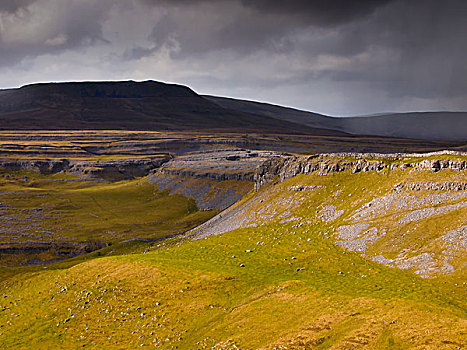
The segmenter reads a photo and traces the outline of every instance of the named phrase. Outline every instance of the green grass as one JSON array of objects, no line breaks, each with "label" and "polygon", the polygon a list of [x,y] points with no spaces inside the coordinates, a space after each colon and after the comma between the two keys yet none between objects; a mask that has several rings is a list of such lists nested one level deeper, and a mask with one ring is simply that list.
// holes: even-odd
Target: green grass
[{"label": "green grass", "polygon": [[[99,252],[100,255],[112,255],[144,250],[148,244],[143,242],[135,245],[131,242],[121,243],[132,239],[156,239],[176,233],[180,233],[200,224],[214,215],[217,211],[199,211],[194,200],[178,194],[172,195],[167,191],[159,191],[156,186],[143,179],[110,183],[82,180],[74,176],[60,173],[55,175],[48,176],[26,171],[3,173],[0,179],[0,203],[10,206],[3,213],[5,219],[2,226],[6,231],[0,235],[0,242],[62,242],[111,244],[111,246]],[[64,258],[56,254],[52,248],[42,253],[8,254],[0,254],[0,264],[11,268],[0,269],[0,276],[14,274],[18,269],[11,267],[24,264],[33,259],[47,261]],[[83,258],[77,258],[75,264]]]},{"label": "green grass", "polygon": [[[55,232],[66,239],[82,241],[89,240],[108,242],[116,242],[133,238],[157,238],[173,233],[185,231],[212,216],[214,212],[204,211],[200,212],[193,200],[177,194],[171,196],[168,191],[158,191],[157,186],[142,180],[124,181],[115,183],[86,181],[65,181],[72,179],[64,175],[59,174],[50,178],[32,173],[23,172],[10,175],[9,179],[0,180],[0,200],[14,208],[19,218],[26,210],[41,208],[41,217],[37,219],[41,226]],[[25,176],[29,176],[27,181],[21,180]]]},{"label": "green grass", "polygon": [[[76,348],[86,345],[92,347],[132,348],[143,344],[168,349],[177,347],[181,349],[208,348],[221,343],[236,344],[246,349],[269,348],[274,344],[296,345],[300,333],[304,344],[314,344],[323,349],[359,341],[371,348],[377,344],[414,345],[422,341],[431,346],[448,340],[459,345],[464,341],[460,333],[465,327],[465,299],[454,285],[421,279],[408,272],[385,267],[339,249],[320,233],[317,226],[293,231],[290,226],[280,227],[272,225],[255,229],[245,229],[193,242],[178,242],[154,249],[150,253],[97,259],[66,269],[27,274],[3,282],[1,291],[5,295],[0,304],[11,309],[0,313],[2,340],[7,348],[31,346],[41,348],[64,346]],[[368,338],[360,339],[358,333],[364,334]],[[313,239],[304,244],[305,237]]]},{"label": "green grass", "polygon": [[[348,222],[354,211],[372,199],[389,193],[396,183],[414,181],[459,181],[463,174],[447,171],[437,173],[400,171],[350,174],[346,172],[325,176],[301,175],[247,196],[242,203],[251,203],[248,210],[258,225],[195,241],[178,238],[152,243],[137,242],[117,243],[100,251],[44,267],[0,269],[0,343],[5,349],[30,348],[105,348],[128,349],[143,346],[164,349],[351,349],[453,349],[467,347],[467,303],[466,272],[459,257],[455,273],[428,279],[418,277],[411,271],[387,267],[335,245],[333,235],[327,233]],[[66,220],[76,220],[90,233],[100,232],[104,224],[133,236],[155,221],[169,220],[173,226],[183,224],[200,214],[186,199],[159,192],[145,181],[85,184],[62,184],[53,198],[54,187],[43,178],[31,189],[24,189],[32,197],[22,202],[34,207],[42,199],[34,194],[49,193],[53,210],[74,214]],[[405,248],[416,249],[429,247],[432,241],[465,219],[465,209],[392,229],[387,237],[369,250],[369,255],[382,251],[386,254]],[[315,214],[320,206],[330,204],[344,210],[344,214],[333,222],[324,223]],[[370,222],[378,227],[394,221],[401,214],[392,208]],[[287,211],[306,222],[298,227],[292,223],[280,223],[279,215]],[[313,191],[293,192],[288,189],[296,184],[324,186]],[[414,231],[402,240],[394,239],[398,229]],[[265,219],[258,214],[262,209],[276,212],[276,217]],[[7,183],[15,191],[22,191],[23,184]],[[291,205],[286,201],[292,197],[301,201]],[[98,216],[105,221],[90,218],[89,212]],[[432,251],[438,253],[441,248],[433,246]]]}]

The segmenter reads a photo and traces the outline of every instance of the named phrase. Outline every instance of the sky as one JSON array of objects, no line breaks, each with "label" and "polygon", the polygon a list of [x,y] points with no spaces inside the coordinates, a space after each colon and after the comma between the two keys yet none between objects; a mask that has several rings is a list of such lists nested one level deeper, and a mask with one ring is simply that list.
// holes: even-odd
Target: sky
[{"label": "sky", "polygon": [[362,115],[392,111],[427,111],[436,110],[467,111],[467,1],[457,0],[227,0],[0,0],[0,88],[11,88],[37,82],[68,81],[154,80],[188,85],[198,93],[263,101],[336,116]]}]

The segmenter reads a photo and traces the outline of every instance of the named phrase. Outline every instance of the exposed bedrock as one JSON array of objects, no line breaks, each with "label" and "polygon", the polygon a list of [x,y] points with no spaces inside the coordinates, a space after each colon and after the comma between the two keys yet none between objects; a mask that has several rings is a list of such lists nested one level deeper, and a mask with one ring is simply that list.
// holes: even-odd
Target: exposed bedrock
[{"label": "exposed bedrock", "polygon": [[[321,175],[349,170],[353,173],[372,171],[382,171],[386,169],[392,170],[399,169],[403,170],[407,169],[411,169],[423,171],[438,171],[448,169],[458,171],[462,171],[467,169],[467,161],[463,160],[431,159],[427,159],[416,162],[405,161],[404,158],[413,157],[425,157],[434,155],[432,154],[390,154],[386,155],[374,154],[365,154],[345,153],[343,154],[324,154],[308,156],[287,156],[283,155],[269,158],[259,166],[254,176],[255,186],[255,190],[259,190],[262,186],[276,178],[282,181],[300,174],[306,174],[317,172]],[[446,184],[445,187],[454,188],[464,188],[465,184]],[[354,157],[355,159],[347,160],[338,157]],[[370,158],[379,158],[383,160],[373,160]],[[443,151],[436,154],[443,155]]]},{"label": "exposed bedrock", "polygon": [[[435,159],[446,154],[462,156],[464,153],[446,151],[442,152],[423,154],[414,154],[336,153],[318,154],[307,156],[292,155],[285,153],[269,151],[214,147],[197,152],[192,152],[174,157],[168,154],[161,154],[153,156],[128,156],[121,159],[98,160],[72,159],[0,159],[0,168],[11,170],[18,170],[22,169],[38,171],[45,174],[50,174],[65,171],[86,176],[107,179],[130,179],[146,175],[155,170],[161,175],[214,180],[215,181],[251,181],[257,190],[277,177],[281,181],[299,174],[307,174],[317,172],[321,175],[349,170],[353,173],[372,171],[394,170],[399,169],[438,171],[446,169],[461,171],[467,169],[467,161],[462,159]],[[428,158],[413,162],[410,158]]]},{"label": "exposed bedrock", "polygon": [[170,156],[152,159],[151,158],[145,159],[136,159],[114,160],[90,162],[76,162],[69,164],[71,165],[69,171],[73,173],[77,173],[94,177],[110,179],[130,179],[147,175],[154,169],[159,167],[164,163],[170,159]]},{"label": "exposed bedrock", "polygon": [[69,169],[69,161],[65,159],[59,160],[54,160],[40,159],[36,160],[26,159],[23,160],[19,159],[13,159],[9,160],[0,160],[0,168],[7,170],[31,170],[38,171],[45,174],[56,173]]},{"label": "exposed bedrock", "polygon": [[205,210],[215,209],[222,210],[230,206],[238,201],[253,188],[253,182],[245,180],[226,180],[222,181],[216,180],[211,180],[204,178],[197,178],[172,175],[164,175],[159,173],[155,173],[149,177],[149,182],[157,184],[159,190],[169,190],[172,194],[177,193],[194,199],[199,208]]},{"label": "exposed bedrock", "polygon": [[233,150],[215,150],[210,152],[193,153],[175,158],[161,166],[159,170],[160,174],[187,177],[210,179],[219,181],[230,180],[239,180],[254,181],[256,172],[258,171],[258,167],[273,158],[282,156],[278,153],[267,151]]},{"label": "exposed bedrock", "polygon": [[120,180],[121,179],[130,179],[147,175],[152,170],[161,166],[165,162],[171,158],[168,155],[155,158],[130,158],[118,160],[94,160],[90,161],[84,160],[69,160],[65,159],[59,160],[40,159],[10,160],[0,160],[0,168],[7,170],[28,170],[37,171],[43,174],[52,174],[64,171],[91,177]]},{"label": "exposed bedrock", "polygon": [[281,155],[268,151],[253,151],[247,150],[217,149],[212,151],[195,153],[177,157],[163,164],[154,174],[150,176],[149,181],[157,184],[160,190],[168,189],[173,193],[179,193],[195,199],[198,206],[202,209],[224,209],[238,201],[247,193],[253,189],[254,179],[259,166],[273,157],[277,157]]}]

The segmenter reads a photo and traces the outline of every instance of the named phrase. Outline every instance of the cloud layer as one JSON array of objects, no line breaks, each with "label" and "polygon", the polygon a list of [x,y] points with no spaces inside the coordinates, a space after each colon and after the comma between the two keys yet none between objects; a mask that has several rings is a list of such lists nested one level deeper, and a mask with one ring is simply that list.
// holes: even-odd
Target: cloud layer
[{"label": "cloud layer", "polygon": [[467,110],[467,23],[467,2],[460,0],[409,0],[322,1],[306,0],[289,1],[271,0],[99,0],[8,0],[0,2],[0,87],[5,88],[41,81],[152,79],[188,84],[198,92],[267,101],[334,115],[351,115],[391,111],[422,110]]}]

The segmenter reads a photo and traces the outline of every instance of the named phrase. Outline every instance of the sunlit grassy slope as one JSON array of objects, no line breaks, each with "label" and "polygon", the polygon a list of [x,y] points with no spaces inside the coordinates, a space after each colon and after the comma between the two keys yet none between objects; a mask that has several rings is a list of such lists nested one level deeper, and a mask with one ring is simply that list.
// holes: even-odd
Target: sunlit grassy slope
[{"label": "sunlit grassy slope", "polygon": [[[2,219],[0,225],[0,243],[17,243],[25,242],[84,244],[112,245],[107,251],[116,253],[126,249],[121,246],[124,241],[138,239],[157,239],[171,234],[183,232],[210,218],[216,212],[212,211],[199,211],[194,200],[178,194],[172,195],[167,191],[159,191],[157,187],[144,179],[118,182],[96,182],[88,179],[82,180],[76,177],[64,174],[46,176],[31,172],[4,172],[0,178],[0,214]],[[26,264],[33,259],[44,261],[64,258],[53,248],[40,253],[26,251],[21,254],[3,254],[0,250],[0,266],[16,266]],[[5,273],[6,269],[0,269],[0,276]]]},{"label": "sunlit grassy slope", "polygon": [[[46,237],[30,237],[26,234],[18,241],[45,238],[50,241],[71,240],[93,240],[107,242],[113,242],[133,238],[158,238],[174,232],[181,232],[206,219],[212,214],[208,212],[199,212],[194,201],[181,195],[170,195],[168,191],[158,191],[157,186],[143,180],[115,182],[73,181],[73,177],[61,174],[46,176],[30,172],[16,172],[3,175],[9,178],[0,178],[0,197],[2,202],[12,207],[13,214],[18,215],[17,224],[21,222],[22,214],[32,209],[38,210],[41,214],[37,219],[37,224],[53,233]],[[9,237],[3,237],[6,241]]]},{"label": "sunlit grassy slope", "polygon": [[[467,346],[466,274],[462,256],[454,256],[456,271],[451,274],[438,274],[436,278],[421,278],[412,271],[388,267],[369,259],[377,252],[387,254],[409,247],[416,255],[430,242],[465,222],[465,210],[458,210],[399,226],[394,221],[406,214],[389,207],[387,213],[364,221],[379,228],[389,225],[394,227],[363,256],[358,252],[351,252],[335,244],[337,238],[331,233],[341,225],[348,224],[357,209],[374,198],[391,192],[395,184],[414,181],[465,181],[463,173],[444,171],[438,173],[395,171],[354,174],[347,172],[325,176],[301,175],[251,195],[237,206],[246,205],[237,218],[252,226],[198,240],[173,239],[133,249],[141,253],[90,259],[74,265],[50,265],[45,269],[25,270],[0,282],[0,344],[4,349],[53,348],[107,348],[130,349],[142,346],[165,349],[460,349]],[[327,223],[319,218],[321,207],[332,204],[345,212],[338,218]],[[296,185],[321,186],[313,190],[297,192],[289,190]],[[396,232],[409,231],[404,238],[396,238]],[[85,196],[86,189],[78,191]]]}]

